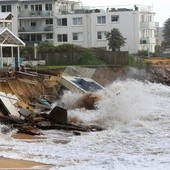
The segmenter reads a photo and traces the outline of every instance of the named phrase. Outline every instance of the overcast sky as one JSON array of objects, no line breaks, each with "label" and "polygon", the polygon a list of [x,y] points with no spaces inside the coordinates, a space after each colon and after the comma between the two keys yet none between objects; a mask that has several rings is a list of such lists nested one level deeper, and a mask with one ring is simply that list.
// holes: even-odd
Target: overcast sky
[{"label": "overcast sky", "polygon": [[155,22],[159,22],[161,27],[162,25],[163,27],[163,23],[169,18],[170,18],[170,0],[80,0],[83,4],[83,6],[93,6],[91,7],[98,6],[106,6],[123,5],[146,5],[153,6],[154,12],[156,13],[155,16]]}]

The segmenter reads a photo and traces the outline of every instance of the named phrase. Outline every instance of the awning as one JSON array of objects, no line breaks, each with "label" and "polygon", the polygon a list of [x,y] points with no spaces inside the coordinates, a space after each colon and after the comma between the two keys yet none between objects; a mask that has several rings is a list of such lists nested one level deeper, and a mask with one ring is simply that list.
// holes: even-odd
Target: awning
[{"label": "awning", "polygon": [[0,46],[5,47],[24,47],[25,45],[25,43],[11,32],[8,28],[0,28]]}]

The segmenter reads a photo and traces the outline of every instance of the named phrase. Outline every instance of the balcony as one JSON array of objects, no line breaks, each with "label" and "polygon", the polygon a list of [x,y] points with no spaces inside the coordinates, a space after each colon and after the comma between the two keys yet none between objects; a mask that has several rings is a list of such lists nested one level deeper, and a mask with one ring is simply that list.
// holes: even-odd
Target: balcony
[{"label": "balcony", "polygon": [[35,43],[40,44],[38,45],[43,44],[48,44],[46,43],[51,44],[53,44],[54,40],[49,40],[41,41],[43,40],[33,41],[25,40],[23,41],[27,44],[26,45],[30,46],[34,44]]},{"label": "balcony", "polygon": [[156,43],[155,38],[152,38],[148,37],[146,38],[140,38],[140,44],[155,44]]},{"label": "balcony", "polygon": [[53,32],[53,25],[48,25],[44,26],[28,26],[20,27],[18,30],[19,33],[34,32]]},{"label": "balcony", "polygon": [[25,18],[23,19],[30,18],[41,18],[52,17],[53,15],[53,11],[23,11],[19,13],[18,18],[19,19]]},{"label": "balcony", "polygon": [[140,22],[140,28],[143,29],[154,29],[155,31],[155,23],[153,22]]}]

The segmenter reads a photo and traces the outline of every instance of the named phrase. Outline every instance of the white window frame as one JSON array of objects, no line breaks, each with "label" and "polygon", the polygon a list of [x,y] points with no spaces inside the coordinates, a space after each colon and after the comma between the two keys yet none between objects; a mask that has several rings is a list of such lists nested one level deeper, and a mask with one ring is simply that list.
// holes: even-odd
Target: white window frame
[{"label": "white window frame", "polygon": [[52,4],[45,4],[45,10],[48,11],[52,11]]},{"label": "white window frame", "polygon": [[102,24],[106,24],[106,16],[97,16],[97,24],[104,25]]},{"label": "white window frame", "polygon": [[[68,35],[66,34],[57,34],[57,41],[59,42],[68,42]],[[64,39],[64,37],[65,35],[67,40],[65,41]],[[59,41],[59,36],[62,36],[60,38],[62,39],[60,40]]]},{"label": "white window frame", "polygon": [[[106,31],[97,31],[97,40],[106,40]],[[100,39],[100,37],[101,37],[101,38]]]},{"label": "white window frame", "polygon": [[10,5],[2,5],[1,8],[1,12],[12,12],[12,6]]},{"label": "white window frame", "polygon": [[31,27],[36,27],[37,25],[38,24],[34,21],[31,21],[30,24]]},{"label": "white window frame", "polygon": [[73,41],[83,41],[83,33],[81,32],[75,32],[71,35],[73,36],[72,40],[73,38]]},{"label": "white window frame", "polygon": [[36,5],[31,5],[31,11],[42,11],[42,4],[34,4]]},{"label": "white window frame", "polygon": [[49,18],[47,19],[46,19],[45,23],[46,21],[46,25],[53,25],[53,19]]},{"label": "white window frame", "polygon": [[24,9],[28,9],[28,5],[26,5],[28,4],[24,5]]},{"label": "white window frame", "polygon": [[[67,26],[67,18],[57,18],[57,26]],[[66,25],[63,23],[65,23],[64,20],[66,20]]]},{"label": "white window frame", "polygon": [[77,18],[72,18],[72,25],[75,26],[82,26],[83,25],[83,21],[82,17],[75,17]]},{"label": "white window frame", "polygon": [[46,39],[49,40],[53,40],[53,34],[52,33],[48,33],[47,35],[46,33]]}]

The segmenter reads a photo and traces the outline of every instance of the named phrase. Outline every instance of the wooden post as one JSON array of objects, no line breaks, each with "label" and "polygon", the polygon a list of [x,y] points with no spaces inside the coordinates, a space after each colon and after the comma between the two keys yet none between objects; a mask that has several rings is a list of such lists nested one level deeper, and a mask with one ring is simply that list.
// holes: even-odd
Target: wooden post
[{"label": "wooden post", "polygon": [[3,68],[3,55],[2,46],[0,46],[0,50],[1,62],[1,68]]}]

